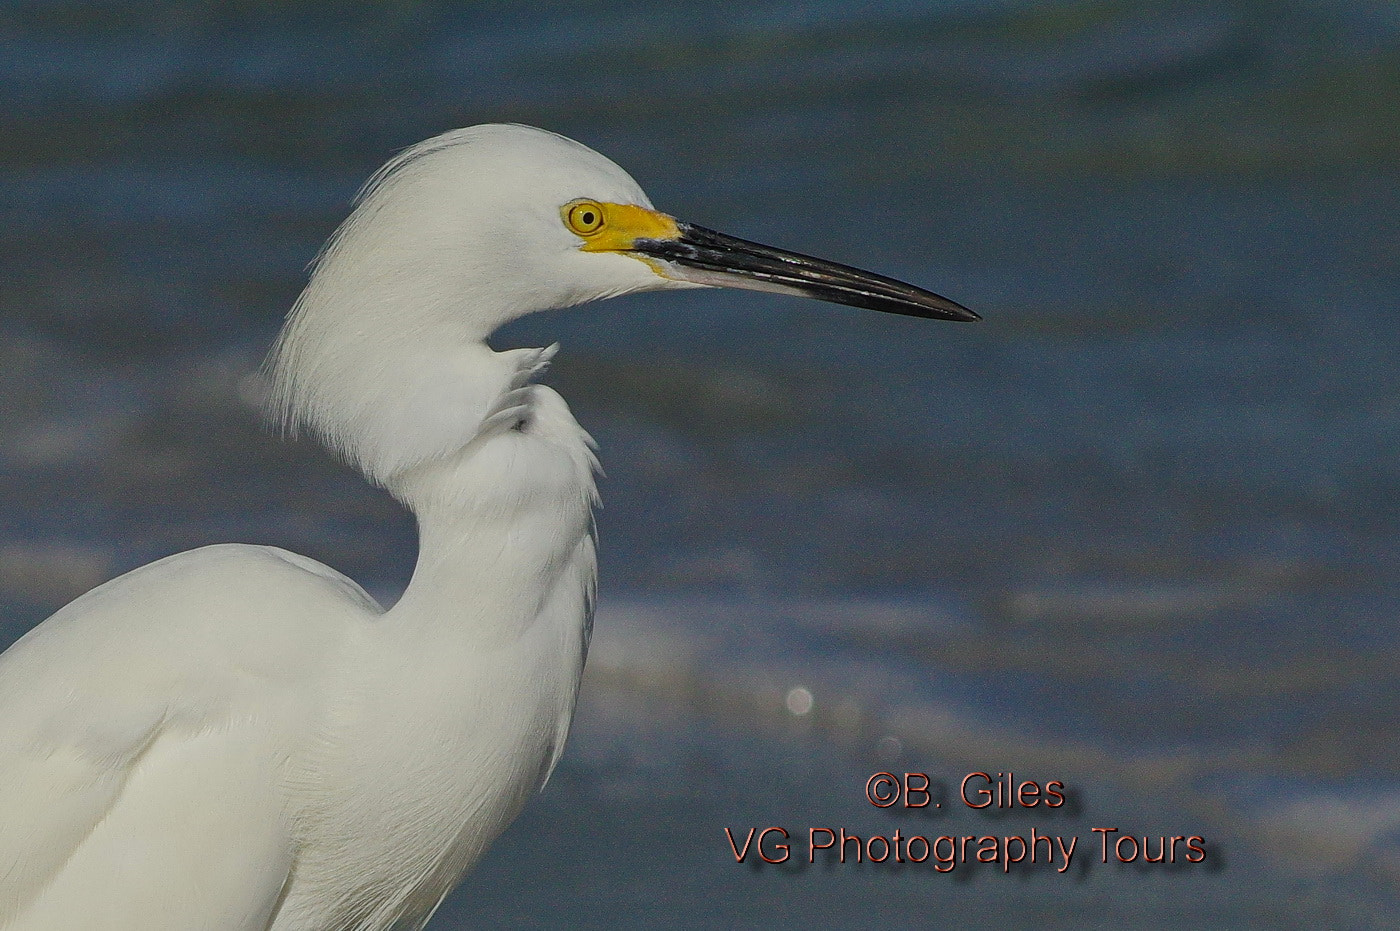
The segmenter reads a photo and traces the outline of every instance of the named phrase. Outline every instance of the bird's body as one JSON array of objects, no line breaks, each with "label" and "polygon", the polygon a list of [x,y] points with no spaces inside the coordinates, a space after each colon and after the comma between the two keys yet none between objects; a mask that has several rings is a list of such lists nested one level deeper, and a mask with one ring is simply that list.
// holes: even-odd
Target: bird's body
[{"label": "bird's body", "polygon": [[594,487],[584,437],[555,396],[543,404],[558,421],[533,433],[506,428],[457,463],[439,465],[455,479],[528,496],[471,498],[481,509],[421,513],[425,538],[413,581],[396,606],[386,613],[354,583],[319,563],[270,547],[223,544],[176,555],[121,576],[76,600],[0,657],[0,768],[7,790],[0,794],[0,862],[19,866],[2,880],[5,913],[20,928],[196,929],[359,929],[418,926],[546,778],[564,745],[584,658],[595,569],[589,510]]},{"label": "bird's body", "polygon": [[533,382],[554,350],[492,351],[484,340],[498,325],[527,313],[639,290],[724,284],[800,293],[914,315],[959,317],[957,305],[909,286],[686,226],[655,212],[626,172],[577,143],[526,127],[487,126],[452,132],[408,151],[385,167],[331,243],[289,320],[269,365],[277,408],[286,423],[312,432],[414,510],[421,546],[413,578],[400,600],[385,612],[353,582],[312,560],[270,547],[224,544],[175,555],[108,582],[62,609],[0,657],[0,929],[347,931],[418,927],[547,778],[565,744],[591,628],[596,566],[592,527],[595,464],[591,442],[555,392]]}]

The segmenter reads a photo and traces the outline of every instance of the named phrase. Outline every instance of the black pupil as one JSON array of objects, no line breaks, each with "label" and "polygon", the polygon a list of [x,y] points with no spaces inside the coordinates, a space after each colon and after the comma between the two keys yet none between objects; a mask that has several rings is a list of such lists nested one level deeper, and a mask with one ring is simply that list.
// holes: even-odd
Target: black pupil
[{"label": "black pupil", "polygon": [[590,211],[585,211],[582,215],[582,221],[583,225],[588,226],[592,225],[594,222],[594,214]]}]

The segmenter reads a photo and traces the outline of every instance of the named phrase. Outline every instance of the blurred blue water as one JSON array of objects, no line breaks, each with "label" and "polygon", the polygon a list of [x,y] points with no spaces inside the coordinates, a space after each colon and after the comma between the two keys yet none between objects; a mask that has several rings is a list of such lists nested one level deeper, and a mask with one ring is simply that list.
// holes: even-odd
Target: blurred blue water
[{"label": "blurred blue water", "polygon": [[[703,224],[906,277],[980,310],[977,327],[935,326],[769,296],[714,293],[638,297],[519,321],[497,344],[565,344],[551,377],[601,443],[606,468],[602,629],[640,617],[690,652],[620,650],[584,697],[641,691],[695,712],[675,725],[707,753],[739,755],[769,682],[807,683],[819,699],[860,709],[856,737],[827,720],[815,746],[844,740],[840,765],[802,749],[803,772],[858,765],[893,734],[930,766],[1049,759],[1158,817],[1234,833],[1240,852],[1189,920],[1268,927],[1272,905],[1314,880],[1292,917],[1345,927],[1379,914],[1400,875],[1400,761],[1396,607],[1400,602],[1400,331],[1393,319],[1400,267],[1400,13],[1384,2],[755,3],[719,14],[703,3],[343,3],[123,4],[79,1],[0,4],[0,398],[0,599],[11,638],[90,584],[170,551],[225,538],[277,543],[325,560],[391,596],[412,563],[412,524],[393,504],[314,451],[278,443],[257,425],[255,365],[358,184],[395,149],[452,126],[511,119],[546,126],[591,144],[631,170],[661,207]],[[579,735],[561,780],[595,766],[606,728]],[[1065,924],[1080,914],[1050,884],[1022,896]],[[1328,842],[1320,875],[1287,865],[1302,837]],[[717,900],[735,908],[783,889],[740,885]],[[1320,918],[1309,903],[1328,883],[1347,911]],[[908,710],[944,709],[960,726],[932,731]],[[676,831],[719,832],[711,821],[681,819]],[[996,732],[1000,757],[964,735]]]}]

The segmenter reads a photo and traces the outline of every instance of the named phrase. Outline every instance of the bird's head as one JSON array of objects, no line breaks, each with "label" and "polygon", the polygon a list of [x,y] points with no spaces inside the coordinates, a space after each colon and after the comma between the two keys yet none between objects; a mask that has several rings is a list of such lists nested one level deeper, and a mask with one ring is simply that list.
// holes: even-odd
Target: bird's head
[{"label": "bird's head", "polygon": [[976,320],[974,313],[936,294],[870,272],[742,240],[682,221],[654,209],[639,185],[619,166],[583,145],[550,132],[519,125],[483,125],[447,133],[404,152],[379,171],[366,187],[359,210],[332,247],[373,253],[381,274],[397,271],[401,281],[436,282],[448,302],[489,330],[524,313],[578,304],[631,292],[679,287],[722,286],[780,292],[917,317],[958,320]]},{"label": "bird's head", "polygon": [[636,291],[723,286],[772,291],[923,318],[974,320],[977,315],[946,298],[884,276],[724,235],[661,213],[626,171],[589,148],[553,133],[519,125],[483,125],[449,132],[400,153],[369,180],[352,215],[327,244],[271,358],[281,416],[292,425],[305,424],[348,453],[376,479],[414,454],[376,465],[363,437],[375,435],[374,450],[422,448],[420,458],[439,454],[470,432],[483,400],[456,402],[457,392],[468,391],[469,358],[500,325],[534,311],[565,307]]}]

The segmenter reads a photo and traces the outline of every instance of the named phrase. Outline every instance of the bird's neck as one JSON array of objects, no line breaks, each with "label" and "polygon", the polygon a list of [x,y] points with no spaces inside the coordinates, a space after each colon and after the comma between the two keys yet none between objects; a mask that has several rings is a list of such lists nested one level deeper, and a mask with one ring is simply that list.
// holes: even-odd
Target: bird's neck
[{"label": "bird's neck", "polygon": [[593,475],[596,464],[588,439],[557,394],[545,386],[529,385],[513,399],[523,401],[523,410],[504,421],[489,416],[478,434],[456,452],[397,475],[390,489],[414,511],[420,531],[420,551],[412,580],[389,619],[430,637],[440,635],[477,644],[517,637],[547,611],[550,600],[562,596],[591,602],[595,565],[591,528],[596,493]]},{"label": "bird's neck", "polygon": [[[458,313],[445,302],[454,289],[439,285],[404,296],[385,292],[386,282],[421,282],[424,276],[375,274],[349,261],[343,250],[332,250],[294,310],[270,359],[275,401],[287,423],[308,429],[413,510],[420,526],[420,555],[411,583],[389,619],[395,627],[468,640],[531,622],[540,601],[575,563],[587,565],[586,577],[566,584],[592,589],[592,549],[580,556],[580,547],[589,534],[594,487],[589,441],[556,393],[531,383],[553,353],[533,348],[494,352],[484,339],[498,321],[520,315],[526,308],[511,308],[480,288],[473,289],[473,311]],[[391,329],[381,325],[386,314],[397,322]],[[410,260],[387,262],[391,269]]]},{"label": "bird's neck", "polygon": [[[358,661],[345,664],[353,678],[339,714],[355,798],[383,798],[386,837],[400,829],[404,812],[434,814],[410,851],[370,846],[376,869],[406,858],[436,857],[442,872],[438,893],[450,887],[543,782],[561,752],[572,715],[587,644],[596,565],[591,534],[593,461],[586,437],[555,392],[537,385],[515,395],[528,409],[502,421],[490,417],[461,448],[393,475],[389,488],[416,513],[421,548],[413,576],[399,602],[349,644]],[[363,759],[392,760],[394,765],[366,770]]]}]

